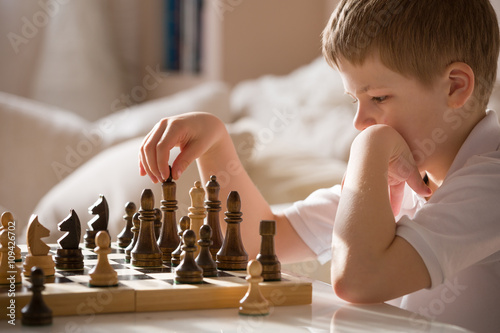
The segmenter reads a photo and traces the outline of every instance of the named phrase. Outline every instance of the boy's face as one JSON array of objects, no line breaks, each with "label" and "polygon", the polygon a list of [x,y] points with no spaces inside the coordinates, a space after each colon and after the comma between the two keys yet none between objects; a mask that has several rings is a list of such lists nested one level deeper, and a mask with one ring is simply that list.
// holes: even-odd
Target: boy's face
[{"label": "boy's face", "polygon": [[[416,79],[406,77],[387,68],[376,57],[370,57],[361,65],[355,66],[343,58],[339,65],[339,71],[343,81],[346,94],[350,95],[357,103],[357,110],[354,122],[354,126],[361,131],[374,124],[384,124],[392,127],[399,132],[406,141],[414,155],[419,166],[425,168],[424,163],[437,151],[426,151],[426,154],[420,154],[422,146],[426,144],[447,127],[444,123],[444,113],[447,109],[447,91],[443,80],[436,79],[431,87],[426,87]],[[420,156],[415,156],[418,151]]]}]

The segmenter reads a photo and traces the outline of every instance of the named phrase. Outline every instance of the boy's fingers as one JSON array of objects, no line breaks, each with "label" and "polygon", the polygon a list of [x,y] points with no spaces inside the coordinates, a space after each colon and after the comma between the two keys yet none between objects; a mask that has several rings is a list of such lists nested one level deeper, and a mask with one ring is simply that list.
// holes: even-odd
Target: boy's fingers
[{"label": "boy's fingers", "polygon": [[161,121],[156,125],[150,133],[145,139],[142,145],[141,150],[141,156],[142,164],[147,174],[149,175],[153,182],[157,183],[162,178],[160,173],[158,169],[157,158],[157,149],[156,149],[158,142],[161,137],[166,126],[165,122]]},{"label": "boy's fingers", "polygon": [[432,194],[432,190],[426,185],[420,174],[417,169],[414,171],[408,179],[407,182],[410,187],[418,194],[424,197],[428,197]]}]

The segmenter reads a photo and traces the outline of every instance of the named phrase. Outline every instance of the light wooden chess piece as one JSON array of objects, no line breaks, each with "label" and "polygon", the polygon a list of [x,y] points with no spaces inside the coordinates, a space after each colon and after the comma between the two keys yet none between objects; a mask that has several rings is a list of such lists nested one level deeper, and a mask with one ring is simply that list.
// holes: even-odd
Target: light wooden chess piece
[{"label": "light wooden chess piece", "polygon": [[263,279],[261,275],[262,271],[262,266],[258,260],[252,260],[248,263],[247,270],[248,275],[246,279],[249,283],[249,287],[247,292],[244,297],[240,301],[239,314],[245,315],[260,316],[269,314],[269,302],[265,299],[260,290],[259,283],[263,281]]},{"label": "light wooden chess piece", "polygon": [[25,262],[23,266],[23,274],[26,276],[30,276],[32,267],[36,266],[42,269],[46,277],[51,276],[55,274],[55,263],[52,257],[52,254],[49,253],[50,247],[40,240],[50,235],[50,231],[39,223],[37,215],[32,215],[28,225],[27,238],[28,254],[26,255]]},{"label": "light wooden chess piece", "polygon": [[105,287],[115,286],[119,284],[118,283],[117,273],[112,267],[109,262],[108,258],[108,254],[111,253],[110,243],[110,239],[109,234],[105,231],[99,231],[95,238],[95,242],[97,246],[93,251],[98,254],[97,262],[96,266],[93,267],[89,273],[90,277],[89,284],[90,286]]},{"label": "light wooden chess piece", "polygon": [[[5,229],[11,232],[14,232],[16,225],[14,218],[11,212],[5,211],[7,212],[2,213],[1,220],[0,231]],[[16,243],[14,250],[15,258],[15,262],[21,262],[22,260],[21,254],[21,250]]]},{"label": "light wooden chess piece", "polygon": [[0,285],[8,285],[12,283],[17,284],[22,283],[21,270],[16,264],[14,260],[9,260],[9,231],[6,229],[2,229],[0,232]]},{"label": "light wooden chess piece", "polygon": [[[205,192],[200,181],[195,181],[194,186],[190,189],[189,193],[191,200],[191,207],[188,208],[189,212],[190,224],[190,229],[194,231],[196,236],[196,240],[200,240],[199,233],[200,229],[204,222],[206,215],[206,211],[204,205]],[[195,258],[199,253],[200,249],[198,247],[194,254]]]}]

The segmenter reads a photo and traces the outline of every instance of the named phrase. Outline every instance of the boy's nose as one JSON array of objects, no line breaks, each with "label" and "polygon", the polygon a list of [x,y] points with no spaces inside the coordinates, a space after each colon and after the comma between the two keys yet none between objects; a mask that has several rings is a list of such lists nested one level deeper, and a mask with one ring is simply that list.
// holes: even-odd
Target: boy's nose
[{"label": "boy's nose", "polygon": [[377,122],[373,115],[367,107],[363,106],[358,101],[358,106],[356,114],[354,120],[354,127],[359,131],[361,131],[365,129],[370,126],[377,124]]}]

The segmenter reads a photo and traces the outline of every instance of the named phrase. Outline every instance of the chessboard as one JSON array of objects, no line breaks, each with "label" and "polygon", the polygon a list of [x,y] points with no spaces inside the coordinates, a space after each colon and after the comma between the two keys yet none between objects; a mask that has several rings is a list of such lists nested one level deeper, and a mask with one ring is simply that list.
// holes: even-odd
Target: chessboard
[{"label": "chessboard", "polygon": [[[218,271],[218,277],[204,277],[202,284],[174,284],[174,268],[165,265],[161,267],[145,268],[136,267],[126,263],[124,251],[112,242],[112,251],[108,256],[110,264],[118,273],[119,286],[109,287],[89,287],[89,272],[97,262],[97,256],[92,250],[81,247],[84,258],[84,270],[76,271],[68,271],[57,269],[55,275],[47,277],[43,294],[44,301],[53,310],[53,316],[101,314],[108,313],[131,312],[229,308],[238,308],[240,300],[248,290],[248,283],[245,279],[247,271]],[[299,305],[310,304],[312,300],[312,283],[307,279],[290,275],[282,272],[282,280],[265,282],[260,283],[262,293],[272,306]],[[30,277],[23,277],[22,284],[16,285],[15,296],[17,315],[29,301],[32,294],[30,290]],[[0,308],[4,309],[10,304],[9,286],[0,286]],[[59,245],[50,243],[50,252],[54,256]],[[27,246],[21,246],[23,260],[27,253]]]}]

